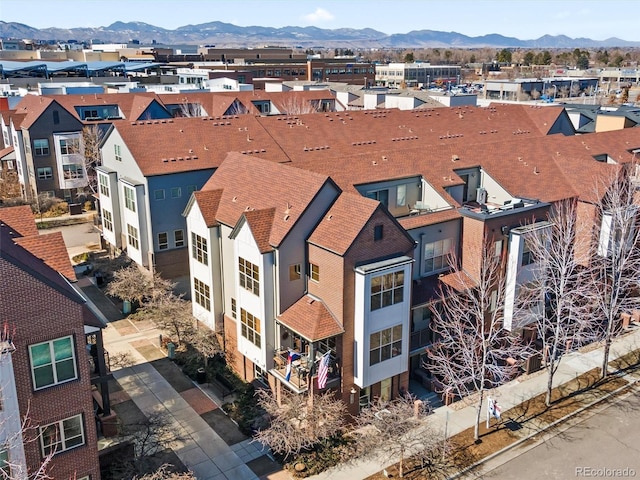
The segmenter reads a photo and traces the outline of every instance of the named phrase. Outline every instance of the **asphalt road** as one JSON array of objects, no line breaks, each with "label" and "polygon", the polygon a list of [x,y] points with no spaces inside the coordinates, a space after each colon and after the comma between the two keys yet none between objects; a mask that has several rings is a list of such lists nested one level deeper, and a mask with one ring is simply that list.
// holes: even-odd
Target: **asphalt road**
[{"label": "asphalt road", "polygon": [[589,418],[517,457],[505,464],[485,474],[482,478],[506,480],[596,478],[640,478],[640,390],[636,387],[633,394],[625,399],[613,403],[600,413]]},{"label": "asphalt road", "polygon": [[69,252],[70,256],[90,250],[89,246],[93,245],[100,244],[100,234],[94,227],[92,222],[45,229],[40,230],[40,234],[48,234],[61,231],[67,248]]}]

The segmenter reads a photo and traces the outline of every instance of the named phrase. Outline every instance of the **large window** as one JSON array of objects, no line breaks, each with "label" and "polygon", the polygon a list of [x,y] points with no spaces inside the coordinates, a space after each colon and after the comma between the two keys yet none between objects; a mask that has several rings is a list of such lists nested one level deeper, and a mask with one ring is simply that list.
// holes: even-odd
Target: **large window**
[{"label": "large window", "polygon": [[389,306],[403,301],[404,285],[404,271],[389,273],[371,278],[371,311]]},{"label": "large window", "polygon": [[254,344],[259,347],[261,346],[260,325],[260,320],[241,308],[241,335]]},{"label": "large window", "polygon": [[125,207],[133,212],[137,211],[136,210],[135,190],[129,187],[125,186],[124,187]]},{"label": "large window", "polygon": [[402,346],[402,325],[396,325],[396,326],[377,332],[370,334],[370,365],[371,366],[397,356],[401,354]]},{"label": "large window", "polygon": [[49,144],[48,139],[34,139],[33,143],[34,149],[34,154],[37,156],[45,156],[49,155],[50,151],[49,150]]},{"label": "large window", "polygon": [[42,455],[46,456],[52,453],[56,454],[85,444],[82,415],[78,415],[48,425],[40,428],[40,439]]},{"label": "large window", "polygon": [[128,245],[132,246],[134,249],[139,250],[139,248],[138,229],[129,224],[127,224],[127,241]]},{"label": "large window", "polygon": [[396,206],[400,207],[406,205],[406,185],[399,185],[397,186],[396,195]]},{"label": "large window", "polygon": [[196,278],[194,278],[194,283],[195,301],[204,308],[209,311],[211,310],[210,301],[210,290],[208,285]]},{"label": "large window", "polygon": [[76,364],[74,347],[72,337],[69,336],[29,346],[33,383],[36,390],[72,380],[77,378]]},{"label": "large window", "polygon": [[107,210],[103,210],[102,221],[104,228],[112,232],[114,231],[113,228],[113,219],[112,214],[111,212]]},{"label": "large window", "polygon": [[99,187],[100,195],[107,197],[111,196],[110,195],[109,182],[108,177],[107,177],[103,175],[98,175]]},{"label": "large window", "polygon": [[453,244],[453,240],[449,238],[426,244],[424,248],[424,273],[434,272],[448,268],[448,256],[451,252]]},{"label": "large window", "polygon": [[79,164],[69,164],[67,165],[63,165],[63,173],[65,179],[78,179],[84,177],[84,173],[83,166]]},{"label": "large window", "polygon": [[80,147],[79,140],[76,138],[72,139],[60,139],[60,151],[62,155],[68,155],[76,153],[79,153]]},{"label": "large window", "polygon": [[37,168],[37,178],[40,180],[45,180],[52,179],[53,177],[53,172],[52,167],[39,167],[41,168]]},{"label": "large window", "polygon": [[208,265],[207,241],[205,238],[198,235],[193,232],[191,233],[192,249],[192,254],[193,258],[204,265]]},{"label": "large window", "polygon": [[239,258],[239,276],[240,286],[251,292],[252,292],[256,295],[259,295],[259,267],[246,260],[242,258]]}]

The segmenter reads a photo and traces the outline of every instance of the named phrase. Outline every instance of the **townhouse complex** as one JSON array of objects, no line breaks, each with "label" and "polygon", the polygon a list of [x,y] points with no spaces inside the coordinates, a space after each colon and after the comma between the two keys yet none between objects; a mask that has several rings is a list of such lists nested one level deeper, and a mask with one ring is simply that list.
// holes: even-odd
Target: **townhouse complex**
[{"label": "townhouse complex", "polygon": [[102,328],[106,326],[72,284],[76,279],[61,233],[39,235],[29,206],[0,208],[0,328],[0,470],[10,478],[34,478],[38,471],[45,471],[54,478],[100,479],[97,438],[104,433],[103,425],[113,418],[109,407],[108,368],[102,343]]},{"label": "townhouse complex", "polygon": [[[268,116],[236,115],[113,123],[102,144],[102,166],[98,168],[103,237],[115,249],[123,250],[141,266],[170,277],[189,275],[194,316],[220,334],[233,367],[242,378],[301,393],[319,389],[314,379],[322,359],[328,360],[326,389],[333,389],[354,412],[374,398],[392,398],[409,388],[409,379],[422,377],[422,355],[433,340],[430,324],[432,303],[438,300],[439,286],[456,281],[448,261],[452,255],[472,284],[479,274],[484,245],[490,244],[503,261],[509,292],[505,292],[505,325],[510,327],[519,284],[527,280],[533,260],[526,247],[526,236],[543,225],[556,203],[570,199],[586,206],[595,201],[590,187],[596,179],[633,162],[640,147],[640,137],[634,128],[578,136],[565,109],[517,105],[497,105],[487,108],[465,107],[407,111],[383,110]],[[591,208],[581,208],[582,221],[598,225],[596,239],[602,227]]]}]

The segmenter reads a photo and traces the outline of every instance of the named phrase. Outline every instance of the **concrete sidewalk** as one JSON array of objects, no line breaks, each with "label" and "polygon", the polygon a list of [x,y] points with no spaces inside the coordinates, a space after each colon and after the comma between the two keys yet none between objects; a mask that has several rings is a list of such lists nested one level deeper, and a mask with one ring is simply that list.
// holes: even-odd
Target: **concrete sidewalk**
[{"label": "concrete sidewalk", "polygon": [[[547,381],[547,374],[543,372],[514,380],[502,386],[492,390],[492,397],[498,400],[503,412],[508,410],[537,395],[546,391]],[[476,410],[474,406],[468,406],[456,411],[447,405],[434,409],[433,414],[424,419],[429,431],[443,431],[448,418],[447,432],[449,437],[475,426]],[[573,352],[564,356],[554,377],[554,387],[567,382],[588,371],[601,366],[603,355],[602,347],[585,353]],[[349,480],[362,479],[379,472],[391,465],[379,460],[380,456],[371,455],[367,460],[351,462],[347,465],[341,465],[309,478],[317,480]],[[640,328],[636,327],[633,330],[614,340],[611,348],[609,361],[615,360],[629,352],[640,349]],[[481,416],[483,422],[486,417],[486,401]]]}]

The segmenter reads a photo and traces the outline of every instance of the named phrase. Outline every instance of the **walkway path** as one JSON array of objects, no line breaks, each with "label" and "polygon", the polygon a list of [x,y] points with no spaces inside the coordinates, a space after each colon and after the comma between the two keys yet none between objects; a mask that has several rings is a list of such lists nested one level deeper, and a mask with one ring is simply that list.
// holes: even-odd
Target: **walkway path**
[{"label": "walkway path", "polygon": [[[547,374],[543,371],[526,377],[522,377],[494,390],[492,396],[498,400],[502,410],[506,411],[537,395],[546,392]],[[433,414],[427,417],[425,423],[430,431],[443,431],[446,422],[449,437],[455,435],[473,426],[475,422],[476,411],[474,405],[455,410],[447,405],[435,409]],[[585,353],[575,352],[566,355],[562,360],[554,378],[554,386],[560,385],[567,382],[588,371],[601,366],[603,355],[602,349],[598,348]],[[384,457],[373,455],[366,460],[352,462],[346,465],[341,465],[309,478],[317,480],[349,480],[362,479],[381,471],[390,465],[380,459]],[[614,340],[610,354],[610,361],[622,356],[631,351],[640,349],[640,328],[636,327],[633,330]],[[483,410],[481,418],[486,418]]]}]

